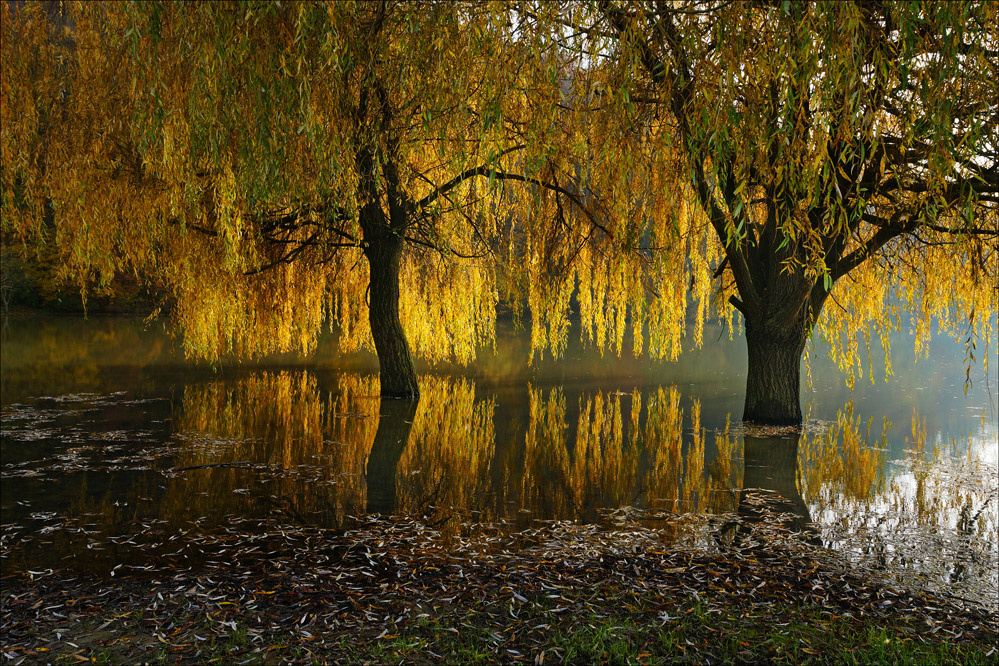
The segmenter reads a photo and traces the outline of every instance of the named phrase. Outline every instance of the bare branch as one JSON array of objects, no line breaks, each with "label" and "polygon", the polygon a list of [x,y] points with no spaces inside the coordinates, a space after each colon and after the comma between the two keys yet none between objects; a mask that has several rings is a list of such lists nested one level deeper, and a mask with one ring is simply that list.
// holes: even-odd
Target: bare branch
[{"label": "bare branch", "polygon": [[[449,181],[436,188],[430,193],[415,204],[417,210],[424,208],[441,196],[459,185],[463,182],[477,176],[487,175],[497,167],[484,164],[479,166],[471,168],[457,175]],[[501,152],[493,158],[496,160],[503,156],[523,149],[525,145],[519,144]]]}]

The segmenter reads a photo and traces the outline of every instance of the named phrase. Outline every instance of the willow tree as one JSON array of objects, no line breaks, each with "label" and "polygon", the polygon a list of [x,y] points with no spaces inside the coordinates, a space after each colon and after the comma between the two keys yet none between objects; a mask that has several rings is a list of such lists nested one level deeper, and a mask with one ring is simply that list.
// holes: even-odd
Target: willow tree
[{"label": "willow tree", "polygon": [[[816,329],[831,340],[836,357],[855,374],[862,369],[857,338],[896,329],[906,308],[923,342],[932,319],[966,339],[970,358],[977,342],[992,344],[999,301],[995,287],[999,279],[999,168],[995,159],[999,140],[999,4],[987,2],[744,2],[688,1],[635,3],[604,0],[595,3],[521,4],[521,11],[546,29],[559,31],[564,53],[582,68],[604,71],[592,108],[629,120],[638,150],[619,149],[653,171],[632,210],[637,218],[667,214],[681,223],[681,237],[696,236],[689,259],[672,267],[703,287],[707,262],[719,293],[743,316],[749,357],[744,419],[769,424],[800,424],[800,364],[807,340]],[[656,239],[644,220],[631,221],[634,236]],[[652,262],[662,249],[653,241],[647,255]]]},{"label": "willow tree", "polygon": [[509,198],[496,183],[538,180],[554,147],[537,133],[552,128],[559,86],[546,85],[527,95],[531,80],[552,78],[539,46],[518,38],[503,5],[471,3],[385,3],[40,3],[2,7],[2,228],[29,247],[59,248],[63,277],[84,289],[107,286],[116,273],[129,272],[160,283],[176,298],[172,309],[189,355],[213,359],[312,348],[324,322],[336,322],[344,350],[372,344],[379,357],[383,396],[418,396],[411,346],[428,358],[467,361],[493,337],[497,287],[493,260],[499,230],[509,231]]}]

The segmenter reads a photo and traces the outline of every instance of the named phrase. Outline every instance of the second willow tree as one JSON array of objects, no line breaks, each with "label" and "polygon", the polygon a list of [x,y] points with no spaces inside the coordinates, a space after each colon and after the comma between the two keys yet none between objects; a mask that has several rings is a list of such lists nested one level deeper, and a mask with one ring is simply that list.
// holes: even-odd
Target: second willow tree
[{"label": "second willow tree", "polygon": [[[744,420],[767,424],[800,424],[800,365],[808,340],[816,330],[832,342],[833,356],[854,374],[863,371],[858,338],[878,333],[885,342],[908,309],[920,344],[925,343],[932,319],[966,341],[969,362],[984,339],[986,356],[994,343],[999,284],[999,5],[993,2],[734,2],[727,0],[523,3],[519,7],[542,30],[560,30],[562,53],[581,70],[600,69],[603,83],[591,111],[631,119],[635,163],[652,172],[630,221],[633,237],[642,238],[659,209],[686,205],[681,236],[707,233],[713,237],[675,268],[696,286],[707,259],[720,293],[742,316],[749,353]],[[662,248],[651,247],[647,255],[653,260]]]}]

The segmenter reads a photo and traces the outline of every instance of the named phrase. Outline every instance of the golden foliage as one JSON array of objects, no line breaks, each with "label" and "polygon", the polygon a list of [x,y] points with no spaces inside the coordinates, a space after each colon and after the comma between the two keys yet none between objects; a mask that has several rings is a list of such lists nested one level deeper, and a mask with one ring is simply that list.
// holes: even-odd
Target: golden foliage
[{"label": "golden foliage", "polygon": [[[863,373],[863,348],[900,326],[900,310],[908,310],[921,347],[933,323],[965,340],[970,361],[976,345],[994,351],[999,275],[999,196],[994,173],[995,124],[990,110],[999,93],[994,54],[999,45],[997,4],[985,2],[869,6],[852,2],[696,5],[692,12],[670,3],[564,3],[536,12],[538,25],[574,25],[574,37],[566,37],[565,57],[587,75],[603,112],[596,121],[574,123],[589,132],[595,189],[611,201],[606,214],[613,238],[655,249],[648,264],[653,302],[631,310],[638,320],[647,311],[652,356],[673,357],[684,328],[684,292],[697,300],[692,338],[699,344],[710,272],[720,277],[721,315],[730,317],[729,296],[759,329],[811,331],[815,324],[852,380]],[[603,294],[629,291],[616,285],[617,257],[606,263],[604,282],[585,276],[581,309],[605,317],[588,335],[599,342],[616,323],[617,308],[601,308]]]},{"label": "golden foliage", "polygon": [[[863,375],[862,345],[900,326],[904,308],[922,346],[934,320],[988,357],[995,343],[999,260],[997,222],[996,201],[955,187],[977,165],[994,124],[978,122],[999,81],[984,54],[997,47],[995,4],[967,4],[977,22],[952,31],[959,5],[898,6],[898,54],[880,49],[858,4],[837,3],[745,8],[737,3],[691,14],[652,4],[678,31],[674,51],[641,33],[640,16],[617,4],[546,3],[515,11],[506,3],[70,3],[5,5],[0,10],[3,67],[0,73],[0,215],[3,230],[27,245],[57,247],[62,279],[83,289],[108,285],[122,271],[162,284],[173,294],[187,354],[207,358],[312,349],[323,326],[337,326],[343,350],[372,346],[367,313],[369,279],[359,215],[366,203],[390,212],[396,189],[408,207],[400,291],[402,320],[415,351],[429,360],[472,361],[478,348],[492,344],[499,295],[530,308],[532,354],[564,351],[575,298],[584,340],[600,350],[621,355],[630,337],[633,353],[674,360],[686,345],[702,345],[704,319],[714,313],[733,325],[732,295],[749,304],[753,292],[779,294],[779,276],[800,276],[817,295],[833,289],[817,325],[851,378]],[[910,226],[897,239],[878,244],[885,219]],[[900,108],[878,102],[910,84],[912,99]],[[863,176],[846,170],[863,163],[870,192],[841,190]],[[566,23],[607,28],[566,37]],[[651,69],[639,46],[653,44],[660,69]],[[753,280],[733,266],[744,258],[759,269]],[[867,259],[840,275],[837,263],[853,256]],[[936,41],[911,28],[921,20],[935,30]],[[687,88],[671,76],[686,66]]]},{"label": "golden foliage", "polygon": [[[340,325],[344,349],[371,345],[367,319],[367,277],[357,216],[360,205],[358,155],[362,149],[401,164],[401,186],[415,203],[452,176],[502,150],[503,124],[482,122],[483,104],[501,114],[512,89],[506,68],[488,68],[482,57],[507,58],[495,8],[398,7],[380,18],[374,5],[331,2],[280,7],[269,3],[129,6],[116,3],[68,3],[51,12],[39,3],[3,8],[2,149],[3,229],[32,244],[45,243],[59,248],[63,278],[84,288],[108,284],[116,272],[127,271],[164,284],[177,300],[172,314],[183,331],[187,354],[216,360],[227,352],[249,357],[287,350],[310,351],[324,323]],[[417,351],[430,359],[472,360],[477,347],[492,341],[497,294],[492,265],[484,259],[454,262],[454,255],[482,254],[495,234],[497,189],[461,184],[422,210],[408,233],[425,244],[406,254],[403,270],[403,319]],[[380,116],[360,113],[358,90],[383,90],[391,109]]]}]

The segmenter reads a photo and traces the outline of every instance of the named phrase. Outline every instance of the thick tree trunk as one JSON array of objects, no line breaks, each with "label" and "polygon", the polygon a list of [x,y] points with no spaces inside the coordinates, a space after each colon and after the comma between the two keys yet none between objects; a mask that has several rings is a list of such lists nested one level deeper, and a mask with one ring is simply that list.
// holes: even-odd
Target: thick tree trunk
[{"label": "thick tree trunk", "polygon": [[385,397],[413,399],[419,397],[418,383],[412,356],[399,315],[399,280],[402,240],[395,236],[386,234],[369,240],[364,252],[369,262],[370,287],[369,322],[379,362],[381,389],[381,395]]},{"label": "thick tree trunk", "polygon": [[746,318],[746,336],[748,352],[747,384],[743,420],[749,422],[767,425],[800,425],[802,421],[800,402],[800,364],[806,338],[806,326],[804,321],[786,328],[771,326]]}]

